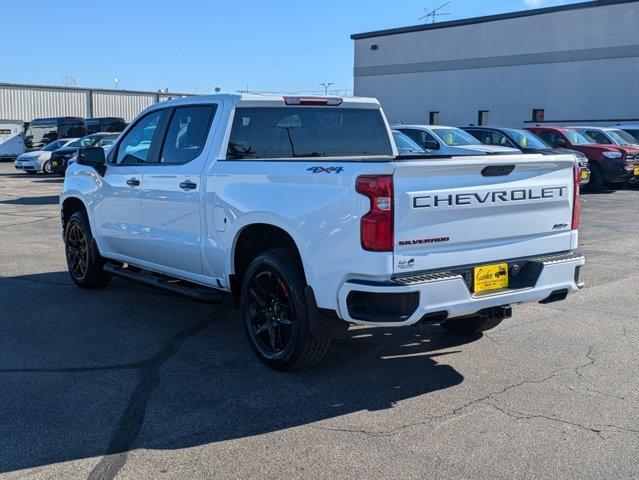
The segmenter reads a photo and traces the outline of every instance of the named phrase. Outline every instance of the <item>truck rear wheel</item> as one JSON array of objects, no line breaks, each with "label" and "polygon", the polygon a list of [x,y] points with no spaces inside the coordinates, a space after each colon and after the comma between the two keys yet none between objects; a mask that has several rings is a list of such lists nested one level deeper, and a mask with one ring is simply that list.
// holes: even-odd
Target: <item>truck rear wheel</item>
[{"label": "truck rear wheel", "polygon": [[321,361],[329,348],[330,339],[317,339],[312,336],[309,330],[304,290],[306,284],[301,266],[287,249],[272,249],[261,254],[251,262],[243,278],[241,294],[241,304],[245,330],[252,349],[261,361],[278,370],[290,370],[308,367]]},{"label": "truck rear wheel", "polygon": [[454,318],[447,320],[440,325],[451,332],[461,335],[472,335],[495,328],[503,321],[503,318],[489,318],[482,316],[475,316],[471,317],[466,317]]},{"label": "truck rear wheel", "polygon": [[100,255],[92,234],[88,220],[84,212],[76,212],[71,216],[66,225],[64,239],[68,270],[74,283],[82,288],[104,288],[111,280],[113,276],[104,270],[105,260]]}]

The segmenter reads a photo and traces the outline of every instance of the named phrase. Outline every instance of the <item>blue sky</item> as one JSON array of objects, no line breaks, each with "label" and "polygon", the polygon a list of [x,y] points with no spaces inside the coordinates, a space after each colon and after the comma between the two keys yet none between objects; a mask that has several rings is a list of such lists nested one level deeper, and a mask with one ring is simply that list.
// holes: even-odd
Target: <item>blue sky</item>
[{"label": "blue sky", "polygon": [[[51,84],[62,85],[69,82],[88,87],[114,87],[113,77],[118,77],[120,88],[150,90],[168,87],[171,91],[209,93],[218,85],[225,92],[247,88],[256,91],[278,91],[309,92],[319,90],[321,82],[334,82],[332,89],[348,91],[352,89],[353,44],[349,37],[352,33],[417,24],[424,7],[436,7],[447,0],[326,0],[313,2],[305,0],[111,0],[104,2],[81,0],[32,0],[28,2],[5,1],[2,7],[2,47],[0,51],[0,82]],[[441,20],[471,17],[574,2],[557,0],[453,0],[451,6],[444,10],[452,13]]]}]

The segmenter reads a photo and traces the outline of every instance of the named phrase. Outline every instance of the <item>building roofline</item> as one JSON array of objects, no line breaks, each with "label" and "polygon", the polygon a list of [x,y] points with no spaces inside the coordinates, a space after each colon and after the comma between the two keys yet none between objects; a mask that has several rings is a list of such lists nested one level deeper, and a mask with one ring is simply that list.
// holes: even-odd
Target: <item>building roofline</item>
[{"label": "building roofline", "polygon": [[526,17],[558,12],[591,8],[611,5],[637,2],[639,0],[596,0],[585,2],[519,11],[493,15],[485,16],[427,24],[409,26],[354,34],[349,38],[356,40],[408,33],[478,24],[482,23]]},{"label": "building roofline", "polygon": [[37,89],[46,89],[66,91],[86,92],[90,91],[95,92],[134,94],[169,96],[194,96],[198,94],[190,93],[167,92],[161,91],[148,91],[136,90],[118,89],[96,88],[88,87],[66,86],[48,85],[30,84],[0,83],[0,88],[21,88],[28,89],[32,88]]}]

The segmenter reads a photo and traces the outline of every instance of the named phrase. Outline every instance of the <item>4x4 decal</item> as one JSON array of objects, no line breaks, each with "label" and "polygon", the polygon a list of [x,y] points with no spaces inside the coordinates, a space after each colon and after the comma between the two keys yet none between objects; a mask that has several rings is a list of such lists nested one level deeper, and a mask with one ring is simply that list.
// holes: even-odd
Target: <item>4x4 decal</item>
[{"label": "4x4 decal", "polygon": [[332,174],[333,173],[338,174],[342,172],[344,170],[343,167],[336,166],[326,167],[318,166],[308,167],[307,171],[309,171],[315,174],[322,173]]}]

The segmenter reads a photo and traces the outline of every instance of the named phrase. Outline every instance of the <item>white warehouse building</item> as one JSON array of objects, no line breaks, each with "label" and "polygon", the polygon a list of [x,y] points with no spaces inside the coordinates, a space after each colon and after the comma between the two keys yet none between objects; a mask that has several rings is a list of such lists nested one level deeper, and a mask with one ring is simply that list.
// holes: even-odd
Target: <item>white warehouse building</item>
[{"label": "white warehouse building", "polygon": [[173,98],[190,95],[179,93],[139,91],[112,89],[101,89],[36,85],[0,83],[0,119],[11,119],[29,122],[36,118],[60,117],[65,116],[88,118],[111,117],[121,117],[128,122],[144,109],[152,104]]},{"label": "white warehouse building", "polygon": [[426,123],[455,125],[482,124],[519,126],[525,123],[568,123],[611,124],[627,122],[639,123],[639,0],[600,0],[518,12],[351,35],[355,45],[354,86],[355,95],[378,97],[391,123]]}]

